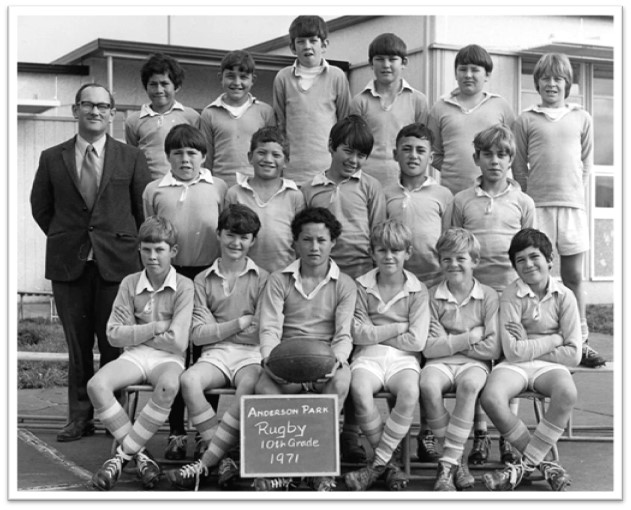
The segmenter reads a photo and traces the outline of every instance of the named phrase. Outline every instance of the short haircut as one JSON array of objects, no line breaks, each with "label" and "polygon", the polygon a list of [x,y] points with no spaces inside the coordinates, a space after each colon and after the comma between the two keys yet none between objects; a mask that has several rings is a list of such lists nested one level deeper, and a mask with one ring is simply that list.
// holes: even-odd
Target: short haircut
[{"label": "short haircut", "polygon": [[254,74],[255,70],[255,62],[251,54],[246,51],[240,50],[235,50],[226,54],[222,60],[220,66],[220,73],[227,69],[232,69],[236,66],[239,71],[247,73]]},{"label": "short haircut", "polygon": [[323,41],[327,39],[328,35],[328,29],[326,23],[320,16],[306,15],[302,15],[294,19],[289,28],[290,48],[295,51],[295,39],[299,37],[306,37],[317,36]]},{"label": "short haircut", "polygon": [[109,97],[110,104],[110,108],[115,108],[115,101],[113,96],[110,90],[106,87],[98,83],[86,83],[79,88],[76,93],[75,98],[75,104],[78,105],[81,100],[82,93],[85,89],[95,87],[104,89],[108,93]]},{"label": "short haircut", "polygon": [[371,231],[370,240],[371,247],[373,250],[378,246],[383,246],[388,249],[393,250],[408,250],[412,245],[412,232],[407,226],[396,220],[390,219],[376,225]]},{"label": "short haircut", "polygon": [[204,155],[207,153],[207,143],[205,138],[201,131],[197,128],[188,124],[180,124],[173,127],[166,136],[164,144],[165,153],[168,155],[172,150],[185,148],[186,147],[193,148],[199,151]]},{"label": "short haircut", "polygon": [[373,57],[377,55],[399,56],[403,59],[407,57],[407,47],[404,41],[396,35],[392,33],[384,33],[379,35],[370,43],[368,51],[369,53],[369,62],[372,62]]},{"label": "short haircut", "polygon": [[153,54],[146,60],[141,69],[141,80],[144,88],[146,89],[151,76],[155,74],[167,74],[177,90],[177,88],[181,87],[186,73],[177,60],[167,54],[157,53],[158,54]]},{"label": "short haircut", "polygon": [[240,235],[251,234],[256,237],[261,227],[260,219],[256,212],[247,206],[242,204],[229,204],[220,214],[218,220],[217,232],[224,230]]},{"label": "short haircut", "polygon": [[421,139],[425,139],[430,142],[430,146],[433,145],[433,134],[425,124],[421,123],[413,123],[405,126],[398,132],[395,142],[395,146],[397,146],[399,141],[403,138],[408,137],[415,137]]},{"label": "short haircut", "polygon": [[531,228],[525,228],[516,233],[513,237],[508,252],[509,258],[514,269],[515,267],[515,258],[518,253],[526,248],[531,247],[538,249],[544,256],[549,263],[553,260],[553,248],[548,236],[539,230]]},{"label": "short haircut", "polygon": [[491,149],[494,146],[507,149],[511,157],[515,156],[516,149],[515,138],[510,128],[503,124],[497,124],[479,132],[475,135],[473,143],[476,155],[479,155],[480,151]]},{"label": "short haircut", "polygon": [[456,55],[454,68],[456,69],[460,65],[475,65],[483,67],[488,74],[492,72],[493,68],[493,62],[489,53],[482,47],[476,44],[471,44],[460,49]]},{"label": "short haircut", "polygon": [[436,250],[440,258],[441,254],[445,252],[460,253],[467,251],[472,259],[479,259],[480,255],[480,243],[473,233],[465,229],[456,227],[452,227],[443,233],[438,240],[436,246]]},{"label": "short haircut", "polygon": [[348,145],[351,149],[356,150],[369,157],[373,147],[374,139],[370,129],[367,123],[361,116],[353,114],[346,117],[338,121],[330,131],[329,142],[332,150],[336,150],[339,145],[344,144]]},{"label": "short haircut", "polygon": [[569,59],[565,54],[557,53],[545,53],[539,60],[535,66],[533,74],[533,77],[536,90],[539,92],[539,79],[545,75],[562,77],[566,81],[565,94],[565,99],[569,97],[571,88],[573,81],[573,70]]},{"label": "short haircut", "polygon": [[139,243],[155,243],[166,242],[171,248],[176,244],[177,236],[177,232],[175,226],[165,217],[155,215],[147,217],[140,227],[138,234],[138,239]]},{"label": "short haircut", "polygon": [[289,143],[280,129],[272,126],[267,126],[257,130],[252,136],[250,146],[250,152],[253,153],[260,143],[261,144],[272,142],[276,143],[280,145],[287,160],[289,159]]},{"label": "short haircut", "polygon": [[324,224],[329,231],[331,240],[337,239],[340,235],[342,231],[342,226],[332,212],[325,208],[319,207],[308,207],[297,213],[292,221],[291,226],[292,234],[295,241],[299,238],[303,225],[311,223]]}]

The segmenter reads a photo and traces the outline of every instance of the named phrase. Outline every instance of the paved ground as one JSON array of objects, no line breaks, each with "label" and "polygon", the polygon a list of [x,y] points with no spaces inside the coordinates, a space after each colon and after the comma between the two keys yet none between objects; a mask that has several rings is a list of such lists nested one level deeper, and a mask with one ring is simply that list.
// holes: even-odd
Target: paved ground
[{"label": "paved ground", "polygon": [[[70,443],[56,443],[56,430],[64,423],[66,388],[55,388],[44,390],[22,390],[18,392],[17,468],[18,472],[17,488],[19,497],[26,497],[33,491],[64,491],[73,492],[90,491],[89,482],[91,476],[109,456],[112,441],[100,427],[95,436]],[[614,468],[614,451],[620,451],[619,445],[603,438],[612,436],[614,421],[614,382],[612,373],[601,374],[596,371],[574,375],[580,398],[573,417],[573,435],[587,436],[586,440],[563,440],[558,444],[561,462],[573,477],[573,483],[566,497],[578,497],[581,491],[581,499],[610,499],[621,493],[620,483],[621,475]],[[435,470],[433,466],[417,465],[411,470],[414,476],[405,494],[409,499],[433,499],[431,489]],[[141,485],[130,466],[112,492],[142,491]],[[609,360],[613,357],[612,337],[593,334],[591,344]],[[527,497],[550,490],[545,481],[536,481],[528,486],[521,486],[517,491]],[[147,446],[160,459],[166,442],[167,430],[162,430]],[[219,491],[214,477],[202,488],[208,499],[218,499],[229,494]],[[520,413],[528,425],[535,424],[531,402],[522,401]],[[394,493],[385,492],[385,486],[377,484],[370,493],[372,498],[392,498]],[[477,479],[475,491],[485,491],[479,477],[487,468],[472,470]],[[497,441],[493,441],[491,460],[495,466],[499,456]],[[250,480],[243,480],[236,488],[240,491],[251,491]],[[167,482],[162,479],[155,491],[171,491]],[[185,498],[183,493],[163,493],[162,498]],[[472,498],[491,497],[491,493],[471,493]],[[189,433],[189,457],[192,453],[193,433]],[[415,433],[418,429],[418,413],[412,428]],[[337,491],[346,491],[340,478]],[[178,466],[164,463],[166,469]],[[416,442],[412,441],[412,451],[416,451]],[[101,497],[85,493],[87,498]],[[344,465],[343,473],[352,467]]]}]

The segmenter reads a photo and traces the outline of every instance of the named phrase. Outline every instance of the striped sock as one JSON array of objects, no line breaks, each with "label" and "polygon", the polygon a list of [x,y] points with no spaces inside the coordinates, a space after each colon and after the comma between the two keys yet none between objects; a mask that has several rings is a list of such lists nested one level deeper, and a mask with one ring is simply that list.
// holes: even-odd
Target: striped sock
[{"label": "striped sock", "polygon": [[219,425],[207,449],[202,458],[202,462],[206,467],[211,467],[217,464],[226,454],[226,453],[238,443],[240,431],[240,413],[239,404],[231,407],[225,412]]},{"label": "striped sock", "polygon": [[565,429],[555,425],[543,418],[542,418],[535,430],[530,441],[524,451],[524,456],[531,461],[533,465],[538,466],[544,459],[547,454],[558,441]]},{"label": "striped sock", "polygon": [[458,464],[464,452],[464,448],[470,434],[473,424],[473,420],[467,420],[455,415],[452,415],[445,435],[444,448],[442,459],[453,464]]},{"label": "striped sock", "polygon": [[191,423],[197,430],[204,441],[211,441],[216,429],[217,419],[216,414],[210,404],[207,404],[202,411],[197,414],[190,416]]},{"label": "striped sock", "polygon": [[519,451],[523,453],[526,447],[531,440],[531,436],[529,431],[526,425],[519,419],[515,426],[509,431],[503,435],[506,441],[507,441]]},{"label": "striped sock", "polygon": [[151,437],[156,433],[161,425],[167,420],[170,410],[169,408],[163,408],[157,405],[151,398],[144,407],[141,412],[128,435],[125,438],[122,444],[122,450],[129,454],[134,454],[140,451]]},{"label": "striped sock", "polygon": [[384,425],[381,416],[377,407],[374,403],[369,413],[365,415],[356,414],[356,419],[373,449],[377,447],[382,436]]},{"label": "striped sock", "polygon": [[430,430],[433,432],[437,439],[441,440],[445,438],[446,431],[450,420],[450,416],[448,412],[445,412],[443,415],[435,419],[428,418],[427,421]]},{"label": "striped sock", "polygon": [[402,415],[394,408],[387,420],[378,445],[375,451],[374,466],[378,466],[385,465],[391,458],[395,449],[406,435],[410,427],[413,418],[412,414],[408,415]]},{"label": "striped sock", "polygon": [[131,421],[118,401],[113,397],[112,401],[107,405],[99,409],[95,409],[95,413],[104,426],[110,431],[118,443],[121,444],[132,428]]}]

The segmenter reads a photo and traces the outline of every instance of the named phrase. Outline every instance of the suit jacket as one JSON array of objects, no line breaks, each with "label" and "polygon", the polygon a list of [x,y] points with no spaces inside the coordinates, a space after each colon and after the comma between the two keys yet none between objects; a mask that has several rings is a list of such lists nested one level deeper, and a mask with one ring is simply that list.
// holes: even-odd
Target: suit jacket
[{"label": "suit jacket", "polygon": [[145,157],[139,149],[122,143],[106,135],[105,156],[100,185],[92,211],[89,210],[80,192],[75,157],[75,138],[42,152],[31,192],[31,205],[33,217],[47,237],[45,277],[51,280],[68,282],[77,279],[83,272],[89,250],[92,245],[97,266],[103,279],[113,282],[120,282],[124,276],[140,269],[137,247],[137,229],[144,220],[142,194],[150,176]]}]

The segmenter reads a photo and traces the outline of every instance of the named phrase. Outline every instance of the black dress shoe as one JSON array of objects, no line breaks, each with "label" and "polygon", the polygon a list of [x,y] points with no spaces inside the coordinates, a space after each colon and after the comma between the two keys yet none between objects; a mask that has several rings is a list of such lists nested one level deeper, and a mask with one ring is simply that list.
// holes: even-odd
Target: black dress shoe
[{"label": "black dress shoe", "polygon": [[94,425],[92,422],[78,421],[68,422],[57,434],[57,442],[69,442],[78,440],[85,436],[89,436],[94,435],[95,431]]}]

